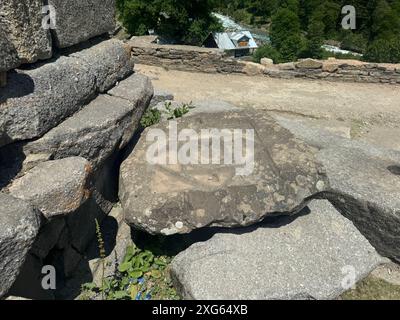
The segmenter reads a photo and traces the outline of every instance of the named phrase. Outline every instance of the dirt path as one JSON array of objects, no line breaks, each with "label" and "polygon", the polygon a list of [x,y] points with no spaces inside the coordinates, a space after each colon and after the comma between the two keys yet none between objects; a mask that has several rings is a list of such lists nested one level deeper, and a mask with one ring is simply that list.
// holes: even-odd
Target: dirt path
[{"label": "dirt path", "polygon": [[331,128],[353,138],[361,139],[377,145],[400,150],[400,96],[400,86],[394,85],[369,84],[303,80],[299,79],[273,79],[259,76],[227,75],[184,72],[142,65],[136,65],[136,71],[148,75],[153,81],[154,87],[174,93],[176,101],[186,102],[210,99],[224,100],[240,106],[256,108],[289,116],[300,117],[311,124]]}]

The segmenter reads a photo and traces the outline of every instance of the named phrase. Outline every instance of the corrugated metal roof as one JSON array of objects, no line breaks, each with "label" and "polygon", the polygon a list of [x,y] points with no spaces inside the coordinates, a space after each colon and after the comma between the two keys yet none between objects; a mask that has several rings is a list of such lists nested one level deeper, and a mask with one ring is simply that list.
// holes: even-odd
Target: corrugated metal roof
[{"label": "corrugated metal roof", "polygon": [[[239,32],[232,32],[226,33],[228,32],[220,33],[213,33],[213,36],[215,41],[217,45],[220,49],[228,50],[241,49],[247,48],[251,49],[255,49],[259,47],[258,46],[255,41],[250,31],[241,31]],[[244,37],[245,36],[250,39],[249,40],[249,46],[247,47],[240,47],[237,45],[237,41]]]}]

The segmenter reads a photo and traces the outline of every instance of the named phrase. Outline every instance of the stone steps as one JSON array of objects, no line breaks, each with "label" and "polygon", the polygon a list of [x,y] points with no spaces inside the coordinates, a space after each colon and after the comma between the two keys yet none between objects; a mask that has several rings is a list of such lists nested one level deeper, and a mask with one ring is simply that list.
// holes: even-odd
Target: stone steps
[{"label": "stone steps", "polygon": [[29,157],[46,154],[47,159],[60,159],[72,156],[80,156],[90,161],[93,169],[97,170],[112,153],[122,149],[132,138],[139,125],[140,119],[152,97],[152,86],[148,78],[140,75],[134,75],[121,82],[107,94],[102,94],[78,112],[47,133],[42,138],[24,145],[23,150],[25,156]]},{"label": "stone steps", "polygon": [[[66,276],[70,275],[78,265],[83,256],[85,250],[95,234],[95,219],[101,221],[110,211],[117,195],[117,181],[118,173],[115,168],[118,162],[119,152],[130,142],[139,126],[140,118],[149,104],[153,94],[153,88],[149,78],[135,74],[118,83],[109,93],[101,94],[87,105],[37,140],[33,141],[8,145],[0,149],[0,153],[4,158],[10,155],[10,151],[19,152],[22,160],[17,177],[5,190],[12,195],[35,206],[45,219],[23,270],[37,268],[55,246],[59,247],[63,253],[58,259],[63,263]],[[39,277],[40,269],[29,270]],[[19,294],[19,284],[23,280],[19,280],[15,289]],[[31,278],[23,272],[21,279]],[[41,288],[38,283],[32,288]]]},{"label": "stone steps", "polygon": [[105,92],[121,80],[133,73],[133,66],[130,55],[124,44],[117,40],[109,40],[67,57],[64,56],[43,65],[37,65],[33,70],[19,70],[9,74],[8,83],[0,92],[0,146],[23,140],[37,139],[79,110],[100,92]]},{"label": "stone steps", "polygon": [[[60,275],[70,276],[83,258],[84,253],[95,234],[95,220],[102,221],[110,211],[117,197],[117,186],[119,153],[131,140],[139,127],[139,122],[153,95],[153,88],[149,78],[134,73],[129,51],[119,40],[109,40],[42,65],[37,65],[31,70],[19,70],[9,75],[9,82],[1,93],[0,109],[2,134],[0,152],[1,195],[15,198],[34,207],[41,217],[41,224],[38,228],[35,242],[31,241],[20,254],[21,258],[16,270],[7,282],[0,280],[0,296],[8,291],[12,283],[16,281],[10,292],[27,297],[52,297],[47,293],[40,291],[40,284],[34,279],[39,279],[43,262],[55,250],[59,253],[53,258],[54,264],[60,266]],[[9,249],[1,247],[9,244],[8,240],[0,235],[0,255],[10,256]],[[32,283],[32,292],[25,287],[25,282]]]}]

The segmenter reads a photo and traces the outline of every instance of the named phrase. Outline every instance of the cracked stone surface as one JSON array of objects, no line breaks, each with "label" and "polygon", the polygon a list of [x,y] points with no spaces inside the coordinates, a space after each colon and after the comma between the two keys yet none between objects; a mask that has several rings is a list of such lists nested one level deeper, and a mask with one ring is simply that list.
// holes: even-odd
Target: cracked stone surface
[{"label": "cracked stone surface", "polygon": [[[169,235],[179,233],[188,233],[194,229],[210,226],[239,227],[254,224],[269,215],[295,214],[306,206],[310,197],[326,189],[328,184],[322,168],[314,157],[316,150],[294,138],[290,132],[279,125],[264,112],[247,111],[226,111],[218,113],[207,113],[184,117],[175,122],[163,122],[146,130],[143,134],[134,150],[122,164],[120,176],[120,197],[126,221],[132,226],[142,229],[150,233]],[[163,132],[171,138],[175,124],[178,131],[184,129],[194,130],[195,135],[190,136],[193,141],[210,149],[218,143],[212,143],[212,138],[218,141],[219,136],[217,131],[201,135],[201,129],[227,129],[230,134],[234,129],[243,130],[242,138],[235,141],[243,142],[242,146],[235,146],[247,157],[243,163],[230,158],[229,144],[222,144],[229,152],[216,154],[212,165],[207,163],[212,159],[203,152],[201,158],[197,157],[198,165],[184,158],[175,165],[168,160],[165,165],[153,160],[162,158],[168,154],[162,148],[157,152],[151,135]],[[178,143],[177,151],[187,146],[187,137]],[[246,144],[246,130],[253,130],[254,136],[249,135]],[[183,153],[196,155],[196,151]],[[250,146],[254,142],[254,153]]]}]

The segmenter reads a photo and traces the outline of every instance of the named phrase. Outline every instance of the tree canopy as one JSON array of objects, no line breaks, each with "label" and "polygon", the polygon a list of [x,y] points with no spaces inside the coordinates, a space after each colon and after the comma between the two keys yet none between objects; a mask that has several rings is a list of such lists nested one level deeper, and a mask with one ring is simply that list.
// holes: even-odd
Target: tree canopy
[{"label": "tree canopy", "polygon": [[[322,55],[320,47],[324,40],[336,40],[341,42],[344,48],[366,54],[364,58],[378,62],[400,62],[400,48],[399,44],[400,34],[400,0],[395,0],[217,0],[218,9],[223,12],[244,23],[270,27],[272,47],[281,56],[280,60],[288,61],[296,57],[308,56],[318,58]],[[355,30],[343,30],[341,23],[343,16],[341,10],[346,5],[353,5],[356,9],[357,25]],[[271,47],[267,50],[263,48],[264,52],[271,52]]]},{"label": "tree canopy", "polygon": [[124,25],[131,34],[140,35],[146,34],[149,30],[153,30],[158,34],[171,41],[188,44],[199,45],[203,42],[210,32],[222,30],[222,27],[215,17],[211,15],[212,11],[215,7],[215,0],[193,0],[189,1],[185,0],[117,0],[117,6],[120,18]]},{"label": "tree canopy", "polygon": [[[140,35],[146,34],[151,29],[168,40],[178,43],[200,45],[210,32],[222,30],[222,26],[211,13],[217,11],[231,16],[236,20],[243,23],[268,29],[271,36],[272,44],[267,47],[263,47],[263,52],[273,54],[280,62],[294,60],[300,57],[311,57],[320,58],[323,54],[321,46],[325,40],[335,40],[342,43],[342,48],[362,53],[371,61],[378,62],[400,62],[400,47],[399,43],[400,35],[400,0],[117,0],[119,16],[124,25],[131,34]],[[343,18],[342,9],[346,5],[353,5],[356,9],[357,24],[355,30],[343,30],[341,23]]]}]

